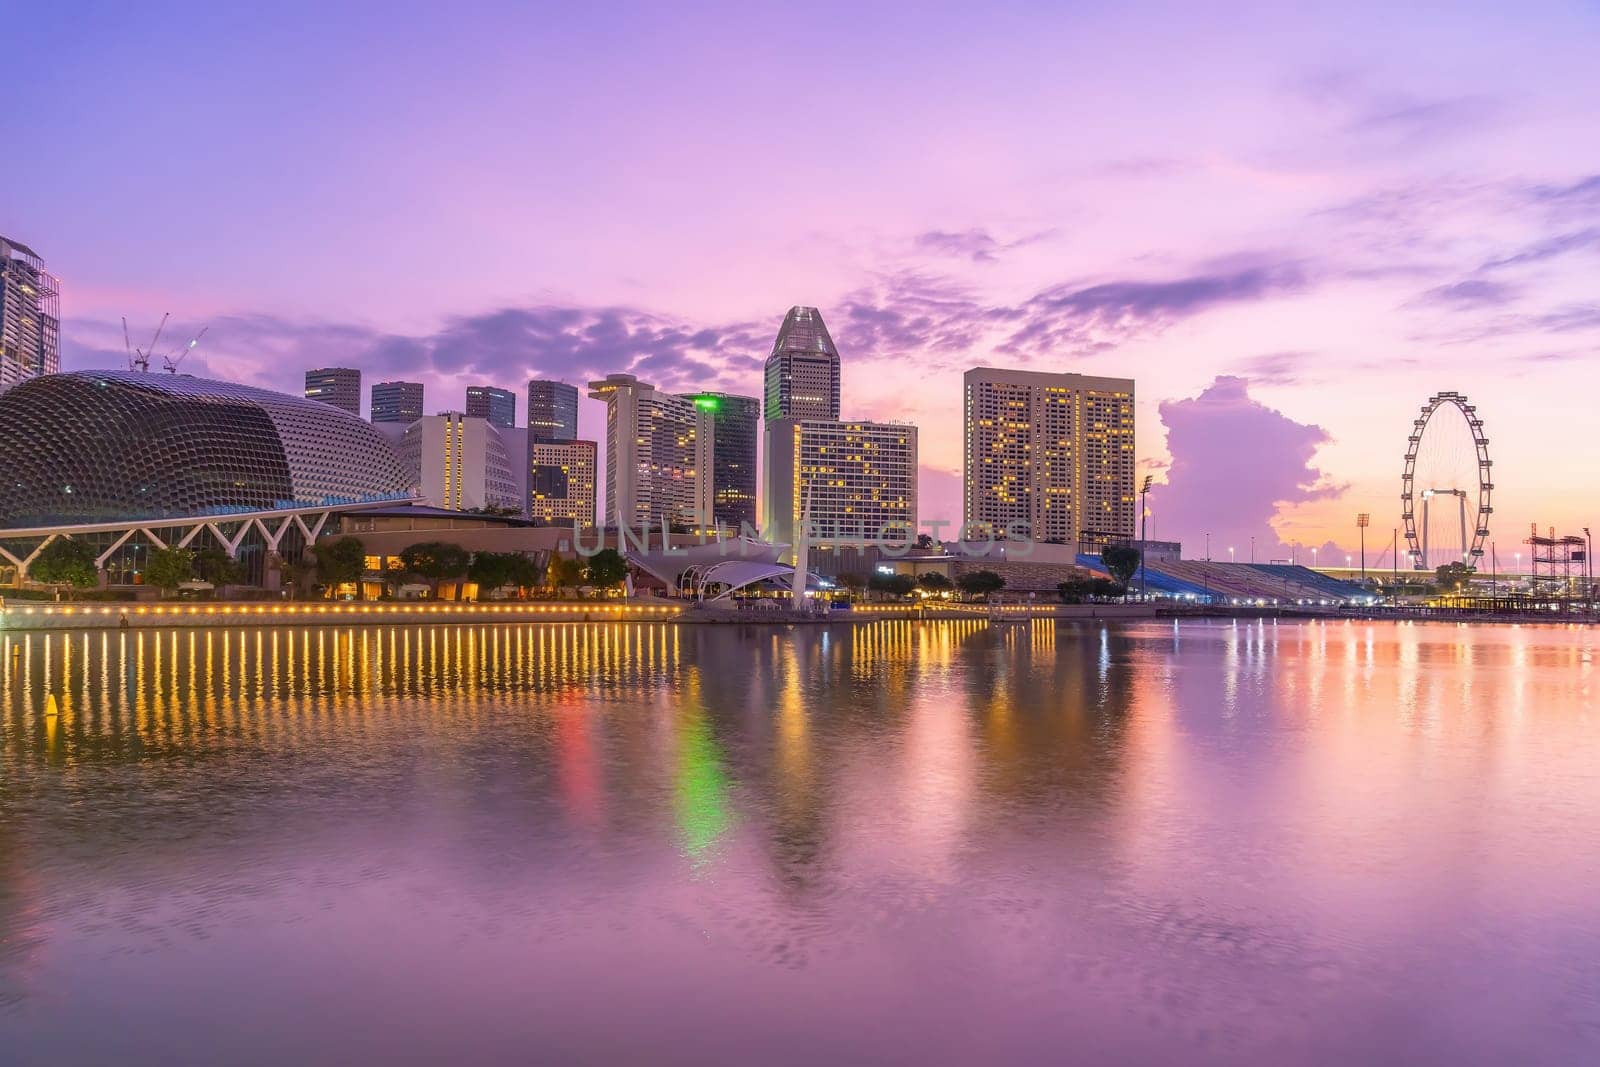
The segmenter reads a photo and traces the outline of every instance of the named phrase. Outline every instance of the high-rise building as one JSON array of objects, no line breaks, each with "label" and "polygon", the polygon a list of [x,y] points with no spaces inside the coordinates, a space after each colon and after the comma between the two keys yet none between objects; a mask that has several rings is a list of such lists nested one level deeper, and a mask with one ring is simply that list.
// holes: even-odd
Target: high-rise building
[{"label": "high-rise building", "polygon": [[840,411],[840,357],[817,308],[796,306],[791,308],[785,317],[765,366],[764,377],[765,418],[838,419]]},{"label": "high-rise building", "polygon": [[762,534],[769,540],[793,544],[802,515],[809,516],[810,539],[821,544],[862,544],[877,541],[906,542],[915,537],[918,522],[917,501],[918,442],[916,427],[907,424],[815,419],[777,419],[766,422],[762,520]]},{"label": "high-rise building", "polygon": [[516,396],[511,391],[493,386],[476,385],[467,387],[465,415],[470,418],[485,418],[495,427],[508,428],[515,426]]},{"label": "high-rise building", "polygon": [[391,381],[374,384],[371,389],[370,421],[374,423],[410,423],[422,417],[424,405],[424,383],[403,381]]},{"label": "high-rise building", "polygon": [[305,372],[304,398],[329,404],[359,417],[361,408],[361,370],[352,368],[322,368]]},{"label": "high-rise building", "polygon": [[529,439],[528,513],[532,520],[539,522],[594,526],[596,518],[597,446],[595,441],[580,440],[540,441]]},{"label": "high-rise building", "polygon": [[710,433],[712,520],[719,525],[738,529],[745,525],[753,527],[757,524],[757,444],[761,418],[761,404],[757,398],[709,392],[694,395],[690,398]]},{"label": "high-rise building", "polygon": [[699,410],[690,398],[666,393],[628,374],[614,374],[589,384],[589,397],[607,403],[606,457],[605,472],[607,511],[604,524],[619,522],[631,529],[660,529],[662,523],[674,525],[700,525],[711,513],[711,479],[699,475],[710,466],[711,418]]},{"label": "high-rise building", "polygon": [[41,258],[28,246],[0,236],[0,391],[26,379],[59,372],[59,281],[44,269]]},{"label": "high-rise building", "polygon": [[559,381],[534,379],[528,382],[527,419],[530,440],[551,441],[570,441],[577,437],[578,391],[575,386]]},{"label": "high-rise building", "polygon": [[1135,535],[1135,449],[1134,382],[1130,379],[1093,377],[1076,374],[976,368],[964,374],[965,444],[963,520],[968,528],[982,528],[997,538],[1091,545]]},{"label": "high-rise building", "polygon": [[434,506],[450,510],[511,509],[520,514],[525,503],[517,489],[518,481],[509,452],[498,430],[486,419],[450,412],[420,418],[407,427],[400,438],[398,452],[419,483],[421,496]]}]

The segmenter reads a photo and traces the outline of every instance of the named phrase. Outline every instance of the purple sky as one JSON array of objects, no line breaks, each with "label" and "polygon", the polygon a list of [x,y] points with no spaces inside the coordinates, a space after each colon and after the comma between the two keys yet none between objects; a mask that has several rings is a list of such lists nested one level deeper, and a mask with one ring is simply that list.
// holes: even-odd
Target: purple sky
[{"label": "purple sky", "polygon": [[1496,461],[1495,537],[1506,560],[1531,521],[1571,530],[1590,521],[1600,450],[1590,429],[1600,347],[1599,7],[1590,4],[1448,6],[1426,13],[1355,4],[1309,14],[1280,5],[1091,7],[1062,4],[766,7],[744,3],[596,9],[382,4],[44,7],[7,29],[9,54],[26,58],[25,105],[0,112],[0,139],[13,153],[0,181],[0,232],[36,246],[63,278],[68,366],[121,363],[120,315],[146,332],[169,309],[182,330],[211,325],[191,370],[293,389],[307,365],[355,363],[377,379],[421,376],[432,408],[456,407],[469,380],[519,386],[533,373],[576,380],[627,369],[667,386],[759,392],[759,364],[788,305],[820,305],[843,354],[845,414],[910,419],[922,427],[924,517],[958,516],[960,371],[979,363],[1128,375],[1139,380],[1141,457],[1172,485],[1152,493],[1152,535],[1201,541],[1354,545],[1354,514],[1372,512],[1376,545],[1396,522],[1400,460],[1417,406],[1441,388],[1469,393],[1487,422]]}]

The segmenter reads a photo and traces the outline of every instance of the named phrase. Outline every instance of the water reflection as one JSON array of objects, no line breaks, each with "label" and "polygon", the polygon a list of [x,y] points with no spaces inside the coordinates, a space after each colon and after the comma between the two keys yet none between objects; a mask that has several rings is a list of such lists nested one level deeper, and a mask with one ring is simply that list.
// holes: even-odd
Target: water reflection
[{"label": "water reflection", "polygon": [[[1592,636],[1583,630],[1375,624],[989,622],[976,620],[797,627],[686,627],[660,623],[7,634],[0,650],[0,1033],[40,1056],[239,1059],[515,1059],[534,1047],[592,1059],[639,1059],[671,1046],[688,1058],[1041,1058],[1040,1049],[1094,1048],[1110,1059],[1382,1060],[1418,1050],[1452,1062],[1570,1062],[1600,1036],[1600,929],[1591,895],[1600,873]],[[83,998],[130,1022],[122,1030],[81,1025],[67,1006]]]}]

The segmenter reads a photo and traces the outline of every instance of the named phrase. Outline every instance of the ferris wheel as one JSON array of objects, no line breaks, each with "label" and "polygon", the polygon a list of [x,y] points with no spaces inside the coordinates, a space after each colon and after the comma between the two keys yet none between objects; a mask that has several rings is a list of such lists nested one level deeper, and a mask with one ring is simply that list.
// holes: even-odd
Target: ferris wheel
[{"label": "ferris wheel", "polygon": [[1464,395],[1454,392],[1440,392],[1423,405],[1409,437],[1402,486],[1402,515],[1409,552],[1416,570],[1427,570],[1446,562],[1461,562],[1476,568],[1483,555],[1491,513],[1492,465],[1482,421]]}]

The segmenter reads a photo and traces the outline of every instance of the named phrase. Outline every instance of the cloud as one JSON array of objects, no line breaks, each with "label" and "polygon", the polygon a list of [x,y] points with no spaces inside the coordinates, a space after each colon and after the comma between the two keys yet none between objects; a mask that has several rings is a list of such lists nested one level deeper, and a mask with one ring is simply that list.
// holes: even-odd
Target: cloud
[{"label": "cloud", "polygon": [[[1258,561],[1287,553],[1273,525],[1283,507],[1340,495],[1345,488],[1331,483],[1313,463],[1318,449],[1332,439],[1320,426],[1300,423],[1250,397],[1250,382],[1241,377],[1219,376],[1196,397],[1165,401],[1158,407],[1172,461],[1164,482],[1151,489],[1150,507],[1163,539],[1181,539],[1196,555],[1209,532],[1214,558],[1224,558],[1230,544],[1246,559],[1251,537],[1255,538]],[[1167,526],[1161,516],[1170,516],[1179,527]]]},{"label": "cloud", "polygon": [[1509,284],[1481,278],[1472,278],[1448,285],[1437,287],[1423,294],[1421,301],[1461,309],[1471,309],[1483,307],[1497,307],[1509,303],[1519,295],[1520,289]]},{"label": "cloud", "polygon": [[1089,285],[1067,284],[1044,290],[1016,309],[1014,316],[1023,322],[999,347],[1012,355],[1069,352],[1080,354],[1098,352],[1135,337],[1160,332],[1180,320],[1227,304],[1249,302],[1302,292],[1309,286],[1308,272],[1299,261],[1282,261],[1213,271],[1165,281],[1121,280]]},{"label": "cloud", "polygon": [[[271,315],[229,315],[212,322],[199,358],[186,362],[185,372],[214,374],[298,393],[305,368],[345,364],[362,368],[369,383],[391,378],[415,378],[453,390],[475,380],[516,386],[532,377],[554,377],[580,382],[612,372],[632,372],[667,389],[684,390],[743,384],[760,369],[775,326],[748,324],[705,327],[626,307],[536,306],[504,309],[450,319],[433,333],[414,336],[391,334],[356,325],[295,321]],[[124,362],[123,354],[105,343],[109,323],[78,323],[65,349],[68,367],[115,366]]]},{"label": "cloud", "polygon": [[1054,236],[1055,230],[1043,230],[1008,241],[1001,241],[984,228],[974,228],[962,231],[931,230],[918,234],[913,241],[914,247],[919,251],[941,256],[968,259],[976,263],[987,263],[996,261],[1001,253],[1040,242]]},{"label": "cloud", "polygon": [[1394,145],[1410,146],[1467,131],[1480,129],[1498,116],[1500,105],[1490,98],[1481,96],[1462,96],[1451,98],[1425,100],[1402,97],[1374,103],[1346,124],[1347,131],[1390,139]]},{"label": "cloud", "polygon": [[1595,250],[1600,250],[1600,228],[1590,228],[1584,230],[1560,234],[1534,242],[1511,254],[1488,261],[1483,265],[1482,270],[1490,270],[1544,261],[1573,252]]},{"label": "cloud", "polygon": [[1260,355],[1243,360],[1237,366],[1237,373],[1251,382],[1277,386],[1303,384],[1311,380],[1304,372],[1316,358],[1312,353],[1301,351],[1285,351]]},{"label": "cloud", "polygon": [[969,258],[974,262],[993,262],[1001,245],[988,231],[981,229],[971,229],[965,231],[953,232],[934,230],[919,234],[913,243],[919,250],[941,255]]}]

